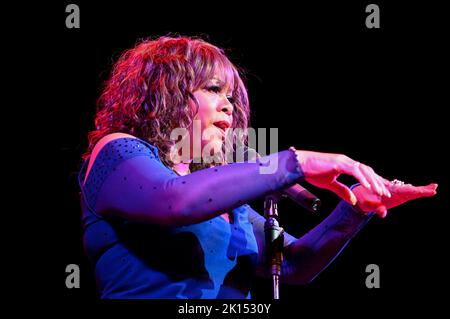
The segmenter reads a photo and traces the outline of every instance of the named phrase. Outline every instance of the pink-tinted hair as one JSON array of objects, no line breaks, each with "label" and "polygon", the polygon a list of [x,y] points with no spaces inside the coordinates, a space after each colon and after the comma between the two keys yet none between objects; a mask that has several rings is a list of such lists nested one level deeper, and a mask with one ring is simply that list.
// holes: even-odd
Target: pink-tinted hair
[{"label": "pink-tinted hair", "polygon": [[[199,38],[185,37],[172,37],[164,36],[153,40],[144,40],[130,50],[125,51],[113,67],[111,75],[105,85],[102,93],[98,101],[95,123],[96,129],[89,133],[89,147],[83,158],[88,157],[96,143],[107,134],[118,132],[127,133],[147,141],[158,148],[161,159],[165,159],[168,165],[174,164],[167,160],[171,147],[177,142],[170,140],[170,134],[173,129],[178,127],[189,128],[197,112],[189,106],[188,100],[193,98],[192,92],[207,85],[207,82],[213,78],[216,72],[221,72],[233,89],[233,120],[232,127],[241,128],[246,132],[250,119],[250,112],[247,91],[238,70],[225,55],[223,50]],[[248,136],[244,135],[240,143],[246,144]]]}]

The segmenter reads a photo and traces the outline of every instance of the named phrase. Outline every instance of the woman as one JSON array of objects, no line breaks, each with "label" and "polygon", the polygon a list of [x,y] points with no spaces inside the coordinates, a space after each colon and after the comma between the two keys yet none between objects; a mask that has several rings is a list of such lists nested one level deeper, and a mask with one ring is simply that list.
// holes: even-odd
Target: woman
[{"label": "woman", "polygon": [[[374,213],[384,217],[388,209],[411,199],[435,194],[436,184],[420,187],[389,182],[376,174],[371,168],[343,155],[296,150],[292,148],[264,157],[253,162],[228,163],[226,154],[227,146],[246,145],[246,134],[225,139],[228,128],[239,128],[246,133],[249,121],[249,104],[246,90],[238,71],[220,49],[199,39],[162,37],[155,40],[148,40],[125,52],[116,64],[100,98],[95,130],[89,134],[89,146],[79,178],[81,190],[85,250],[94,268],[98,287],[102,298],[249,298],[253,275],[264,275],[264,219],[246,203],[303,180],[336,193],[343,200],[327,218],[306,235],[298,239],[285,233],[285,256],[282,279],[290,283],[306,284],[329,264],[353,236],[364,226]],[[360,184],[352,190],[336,180],[341,173],[356,177]],[[276,169],[270,173],[262,173],[263,166],[276,162]],[[195,138],[199,131],[201,139]]]}]

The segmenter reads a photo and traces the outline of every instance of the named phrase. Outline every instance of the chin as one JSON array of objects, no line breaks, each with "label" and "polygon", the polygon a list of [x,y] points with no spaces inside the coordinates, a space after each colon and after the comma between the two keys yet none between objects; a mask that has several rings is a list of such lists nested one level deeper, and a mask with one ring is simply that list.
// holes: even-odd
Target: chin
[{"label": "chin", "polygon": [[209,149],[212,154],[219,152],[222,152],[222,148],[223,142],[221,139],[215,139],[211,140],[205,141],[204,142],[201,149],[205,152],[207,152]]},{"label": "chin", "polygon": [[219,154],[222,155],[223,150],[222,146],[224,142],[220,139],[212,139],[214,140],[209,140],[205,141],[202,144],[202,158],[209,157]]}]

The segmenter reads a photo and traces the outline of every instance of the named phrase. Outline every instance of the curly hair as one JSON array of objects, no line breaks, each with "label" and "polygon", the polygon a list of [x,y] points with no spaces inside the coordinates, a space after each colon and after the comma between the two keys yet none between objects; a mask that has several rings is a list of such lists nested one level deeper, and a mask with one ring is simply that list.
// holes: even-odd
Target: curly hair
[{"label": "curly hair", "polygon": [[[177,142],[170,139],[170,133],[175,128],[189,128],[198,110],[193,110],[189,105],[188,100],[193,98],[193,92],[206,86],[208,81],[213,78],[216,72],[221,72],[233,89],[233,128],[241,128],[246,133],[250,119],[250,111],[247,90],[241,78],[244,72],[239,72],[226,56],[223,50],[199,38],[187,37],[172,37],[164,36],[153,40],[149,39],[144,40],[131,49],[124,52],[113,67],[110,77],[106,82],[102,92],[97,102],[97,112],[95,120],[96,129],[88,134],[89,146],[82,158],[87,159],[97,142],[106,135],[117,132],[127,133],[147,141],[158,148],[161,157],[169,166],[173,164],[168,155],[172,147]],[[235,142],[246,146],[247,134],[236,137],[242,140]]]}]

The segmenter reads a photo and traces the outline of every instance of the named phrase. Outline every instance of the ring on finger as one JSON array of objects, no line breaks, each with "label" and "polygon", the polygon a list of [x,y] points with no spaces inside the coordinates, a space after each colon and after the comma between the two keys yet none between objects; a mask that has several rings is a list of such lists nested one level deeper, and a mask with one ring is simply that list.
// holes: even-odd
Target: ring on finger
[{"label": "ring on finger", "polygon": [[395,179],[389,183],[392,185],[395,186],[403,186],[405,183],[404,182],[397,179]]}]

